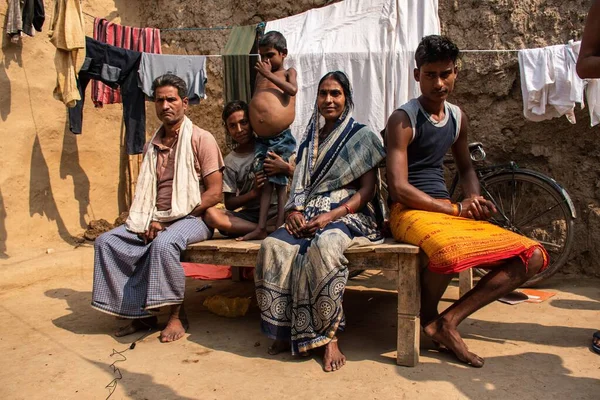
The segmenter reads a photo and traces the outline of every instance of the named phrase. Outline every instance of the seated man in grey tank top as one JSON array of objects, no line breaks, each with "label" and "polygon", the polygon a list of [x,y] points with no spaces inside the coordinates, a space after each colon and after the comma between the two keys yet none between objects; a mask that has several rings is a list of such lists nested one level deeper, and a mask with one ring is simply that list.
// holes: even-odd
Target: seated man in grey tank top
[{"label": "seated man in grey tank top", "polygon": [[[548,265],[548,254],[539,243],[486,222],[496,211],[494,205],[481,196],[479,182],[470,160],[467,135],[468,121],[460,108],[446,101],[453,89],[457,74],[456,60],[459,52],[457,46],[445,37],[433,35],[423,38],[415,54],[416,66],[414,77],[419,83],[423,95],[403,105],[390,116],[386,130],[387,178],[391,207],[390,228],[396,240],[420,246],[430,260],[422,275],[422,285],[420,318],[424,331],[437,345],[446,347],[461,361],[475,367],[483,367],[484,359],[469,351],[457,330],[457,325],[474,312],[518,287]],[[440,314],[438,304],[454,273],[474,267],[491,269],[474,288]],[[445,183],[443,171],[443,158],[450,148],[456,162],[465,199],[459,203],[452,204]]]}]

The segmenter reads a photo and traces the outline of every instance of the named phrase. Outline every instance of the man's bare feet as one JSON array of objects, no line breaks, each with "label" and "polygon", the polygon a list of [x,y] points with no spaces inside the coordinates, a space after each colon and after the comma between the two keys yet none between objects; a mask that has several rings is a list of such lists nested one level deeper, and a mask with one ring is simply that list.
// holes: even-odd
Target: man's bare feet
[{"label": "man's bare feet", "polygon": [[180,339],[183,337],[189,326],[189,325],[183,304],[176,304],[171,306],[171,310],[170,314],[169,319],[166,326],[161,333],[159,338],[161,342],[172,342]]},{"label": "man's bare feet", "polygon": [[427,336],[431,338],[434,342],[442,345],[450,351],[462,362],[477,368],[481,368],[484,364],[484,359],[469,351],[467,346],[462,339],[455,327],[453,327],[441,317],[424,326],[424,331]]},{"label": "man's bare feet", "polygon": [[160,341],[164,343],[171,342],[178,340],[182,338],[189,327],[187,319],[180,319],[180,317],[175,315],[175,316],[172,315],[169,319],[165,328],[161,332],[160,337]]},{"label": "man's bare feet", "polygon": [[253,231],[241,237],[236,238],[237,241],[256,240],[261,240],[267,237],[268,235],[267,230],[265,229],[260,229],[258,228]]},{"label": "man's bare feet", "polygon": [[338,340],[335,336],[325,347],[325,353],[323,359],[323,368],[325,372],[331,372],[339,370],[346,362],[346,357],[341,351],[338,346]]},{"label": "man's bare feet", "polygon": [[148,330],[152,328],[156,327],[157,321],[157,317],[153,316],[154,317],[150,317],[141,319],[135,319],[129,324],[125,326],[118,329],[114,334],[117,337],[121,337],[129,335],[142,330]]},{"label": "man's bare feet", "polygon": [[289,351],[291,347],[291,345],[289,341],[278,340],[274,340],[272,344],[269,347],[267,351],[269,355],[276,355],[280,353],[285,351]]}]

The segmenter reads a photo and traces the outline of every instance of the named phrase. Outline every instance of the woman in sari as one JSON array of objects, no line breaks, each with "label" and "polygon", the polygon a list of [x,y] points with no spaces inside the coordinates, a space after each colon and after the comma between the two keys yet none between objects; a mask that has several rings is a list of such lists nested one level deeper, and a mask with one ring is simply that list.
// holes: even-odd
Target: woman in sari
[{"label": "woman in sari", "polygon": [[347,261],[343,254],[346,248],[383,241],[376,220],[375,208],[371,202],[376,192],[377,165],[386,156],[380,138],[363,125],[356,122],[351,115],[353,104],[349,80],[343,72],[335,71],[325,75],[319,83],[315,110],[298,150],[297,164],[286,209],[287,215],[284,225],[263,241],[258,257],[255,278],[257,299],[261,312],[261,326],[263,333],[275,340],[268,353],[273,354],[290,349],[293,354],[305,354],[316,347],[325,347],[323,369],[328,372],[337,370],[345,364],[345,357],[339,349],[336,333],[345,327],[345,319],[342,307],[342,298],[348,277]]}]

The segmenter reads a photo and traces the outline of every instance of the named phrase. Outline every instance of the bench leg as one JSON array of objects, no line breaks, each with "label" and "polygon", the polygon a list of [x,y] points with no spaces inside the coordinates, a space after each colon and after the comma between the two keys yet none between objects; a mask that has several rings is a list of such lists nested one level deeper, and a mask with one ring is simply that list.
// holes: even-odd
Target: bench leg
[{"label": "bench leg", "polygon": [[242,267],[231,266],[232,277],[232,281],[236,282],[240,282],[242,279]]},{"label": "bench leg", "polygon": [[420,308],[420,280],[419,257],[415,255],[400,254],[398,257],[398,276],[397,280],[398,296],[398,318],[397,341],[397,365],[413,367],[417,365],[419,361],[420,335],[420,320],[419,316]]},{"label": "bench leg", "polygon": [[459,275],[459,297],[461,297],[471,290],[473,286],[473,272],[472,267],[468,269],[460,272]]}]

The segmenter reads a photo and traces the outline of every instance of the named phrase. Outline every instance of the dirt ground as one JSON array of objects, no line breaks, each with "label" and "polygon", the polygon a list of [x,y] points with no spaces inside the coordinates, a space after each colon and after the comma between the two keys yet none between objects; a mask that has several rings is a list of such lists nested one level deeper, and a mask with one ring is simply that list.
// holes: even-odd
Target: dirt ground
[{"label": "dirt ground", "polygon": [[[212,289],[196,292],[206,281],[188,280],[186,301],[191,327],[187,335],[177,343],[163,344],[158,341],[158,332],[153,332],[124,354],[126,360],[116,363],[120,372],[113,372],[111,365],[120,358],[110,353],[127,349],[137,335],[116,339],[110,333],[123,322],[91,308],[93,249],[87,245],[74,249],[62,244],[48,253],[24,253],[0,262],[0,317],[5,323],[0,326],[0,399],[105,399],[110,392],[104,387],[121,375],[111,399],[188,399],[305,398],[398,399],[410,398],[479,399],[597,399],[600,388],[600,357],[589,350],[592,333],[600,327],[600,280],[556,278],[545,287],[558,294],[545,303],[510,306],[496,302],[467,319],[460,328],[471,350],[486,358],[486,366],[479,370],[463,366],[447,355],[434,352],[430,342],[422,339],[421,364],[415,368],[395,366],[395,325],[396,297],[390,282],[375,272],[350,282],[345,298],[348,326],[340,341],[349,363],[336,373],[323,373],[318,356],[300,360],[287,355],[270,356],[265,352],[269,341],[259,333],[257,308],[254,304],[246,316],[232,319],[215,316],[202,306],[203,299],[217,293],[229,296],[253,296],[252,282],[235,283],[228,281],[212,282]],[[458,297],[458,289],[452,285],[444,296],[444,306]]]}]

